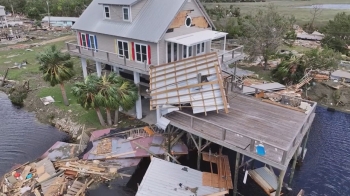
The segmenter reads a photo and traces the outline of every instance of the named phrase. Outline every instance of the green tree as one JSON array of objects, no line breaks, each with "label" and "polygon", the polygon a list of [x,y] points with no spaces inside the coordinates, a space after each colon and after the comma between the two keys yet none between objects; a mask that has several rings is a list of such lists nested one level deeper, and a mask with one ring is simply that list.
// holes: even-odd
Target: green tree
[{"label": "green tree", "polygon": [[77,103],[78,103],[84,108],[87,110],[91,108],[95,110],[99,119],[101,125],[105,127],[105,122],[103,117],[101,113],[100,106],[96,100],[96,97],[99,91],[99,77],[96,75],[88,75],[84,82],[78,82],[73,85],[72,90],[73,95],[77,98]]},{"label": "green tree", "polygon": [[333,20],[330,20],[323,30],[324,34],[326,35],[324,39],[322,41],[322,45],[331,48],[344,54],[349,54],[348,45],[350,45],[350,14],[348,15],[344,12],[340,13],[338,13],[334,18]]},{"label": "green tree", "polygon": [[267,69],[267,64],[269,57],[277,52],[279,47],[283,44],[283,39],[287,32],[291,30],[295,19],[292,17],[286,17],[278,12],[277,8],[273,4],[269,4],[267,11],[259,10],[254,16],[246,18],[243,26],[244,28],[244,36],[239,40],[244,44],[245,48],[245,52],[253,59],[257,57],[262,56],[265,63],[264,69]]},{"label": "green tree", "polygon": [[69,104],[64,85],[64,82],[71,79],[74,75],[73,62],[71,61],[71,57],[69,53],[64,53],[60,52],[55,45],[53,45],[45,51],[41,53],[37,56],[37,59],[40,65],[39,69],[42,71],[43,75],[43,79],[47,82],[49,82],[51,86],[60,85],[61,92],[63,97],[63,99],[64,103],[67,107]]}]

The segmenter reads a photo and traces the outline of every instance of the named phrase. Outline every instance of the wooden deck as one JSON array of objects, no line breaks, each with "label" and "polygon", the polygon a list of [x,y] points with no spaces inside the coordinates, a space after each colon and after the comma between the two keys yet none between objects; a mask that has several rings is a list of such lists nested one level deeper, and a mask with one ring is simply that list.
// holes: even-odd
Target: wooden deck
[{"label": "wooden deck", "polygon": [[[171,122],[171,124],[200,137],[214,142],[218,144],[270,165],[279,169],[286,169],[294,153],[299,146],[305,134],[309,129],[313,121],[315,114],[316,103],[312,102],[312,109],[308,114],[268,103],[263,102],[258,99],[239,94],[234,94],[230,92],[228,98],[230,108],[227,114],[222,111],[217,114],[216,112],[208,112],[207,116],[204,114],[193,115],[191,109],[185,109],[171,113],[166,116]],[[261,143],[265,146],[266,156],[258,156],[255,151],[255,146]]]}]

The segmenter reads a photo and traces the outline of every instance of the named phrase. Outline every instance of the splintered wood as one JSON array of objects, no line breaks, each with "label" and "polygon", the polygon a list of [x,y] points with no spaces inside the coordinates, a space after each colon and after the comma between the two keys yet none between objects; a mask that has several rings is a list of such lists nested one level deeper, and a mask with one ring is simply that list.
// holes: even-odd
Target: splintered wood
[{"label": "splintered wood", "polygon": [[99,142],[96,148],[96,154],[104,154],[111,153],[112,149],[112,142],[110,138],[106,138],[106,139],[101,140],[101,142]]},{"label": "splintered wood", "polygon": [[204,186],[208,186],[218,188],[225,188],[226,190],[231,189],[233,189],[233,185],[232,180],[230,167],[229,163],[228,156],[224,155],[209,155],[209,153],[202,153],[203,159],[205,161],[216,164],[217,166],[218,174],[211,173],[207,172],[203,172],[202,183]]}]

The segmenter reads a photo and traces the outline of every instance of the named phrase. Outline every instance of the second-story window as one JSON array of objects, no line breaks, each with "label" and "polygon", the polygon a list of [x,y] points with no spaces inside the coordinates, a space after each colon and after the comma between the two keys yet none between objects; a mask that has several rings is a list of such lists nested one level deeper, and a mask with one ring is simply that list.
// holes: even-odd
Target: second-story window
[{"label": "second-story window", "polygon": [[135,49],[136,57],[136,61],[139,62],[144,63],[146,60],[146,64],[148,62],[147,55],[147,45],[141,44],[136,44],[135,42]]},{"label": "second-story window", "polygon": [[81,34],[82,46],[87,47],[88,47],[87,43],[86,34],[83,33]]},{"label": "second-story window", "polygon": [[108,6],[104,6],[104,16],[106,19],[110,19],[110,7]]},{"label": "second-story window", "polygon": [[197,55],[202,54],[204,54],[205,50],[205,43],[203,42],[198,44],[197,43],[196,49],[196,53]]},{"label": "second-story window", "polygon": [[129,59],[129,51],[128,42],[124,41],[120,41],[119,39],[118,44],[118,49],[119,57],[124,58],[124,55],[126,59]]},{"label": "second-story window", "polygon": [[127,7],[123,7],[123,20],[126,21],[130,21],[130,9]]}]

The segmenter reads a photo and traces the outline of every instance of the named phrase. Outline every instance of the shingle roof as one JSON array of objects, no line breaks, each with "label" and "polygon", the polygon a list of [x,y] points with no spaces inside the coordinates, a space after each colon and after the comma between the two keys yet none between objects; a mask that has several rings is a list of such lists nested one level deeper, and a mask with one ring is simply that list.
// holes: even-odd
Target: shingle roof
[{"label": "shingle roof", "polygon": [[126,22],[114,22],[110,20],[104,20],[103,15],[103,11],[101,3],[106,0],[94,0],[88,7],[75,24],[72,28],[74,29],[104,34],[121,37],[134,39],[152,42],[157,43],[161,38],[164,33],[183,5],[186,0],[146,0],[148,1],[144,6],[140,12],[135,20],[130,23]]}]

